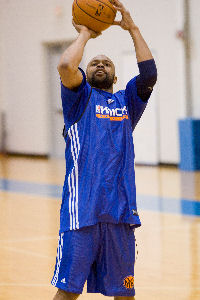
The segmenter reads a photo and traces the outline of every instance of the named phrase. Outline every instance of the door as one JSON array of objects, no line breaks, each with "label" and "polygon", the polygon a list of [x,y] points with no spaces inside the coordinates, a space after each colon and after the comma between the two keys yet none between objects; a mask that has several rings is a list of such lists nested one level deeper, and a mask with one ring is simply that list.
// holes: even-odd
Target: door
[{"label": "door", "polygon": [[[48,76],[49,80],[48,81],[48,97],[49,101],[48,104],[50,107],[49,111],[50,117],[49,115],[50,123],[50,146],[49,153],[50,157],[55,158],[64,158],[65,154],[65,143],[64,139],[62,135],[64,125],[64,121],[62,107],[61,99],[60,84],[60,79],[59,74],[57,70],[57,66],[59,62],[61,56],[65,49],[70,45],[71,41],[69,43],[55,44],[47,46]],[[84,65],[81,63],[81,67]]]}]

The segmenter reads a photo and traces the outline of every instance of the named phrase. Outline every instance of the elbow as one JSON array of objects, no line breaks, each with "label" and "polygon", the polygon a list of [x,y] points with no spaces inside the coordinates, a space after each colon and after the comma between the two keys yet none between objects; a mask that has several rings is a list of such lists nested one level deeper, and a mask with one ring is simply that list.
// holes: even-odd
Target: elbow
[{"label": "elbow", "polygon": [[57,69],[60,75],[61,74],[66,73],[66,72],[70,72],[70,73],[74,72],[74,66],[71,64],[67,62],[60,62],[57,67]]},{"label": "elbow", "polygon": [[154,73],[150,75],[145,78],[140,75],[137,76],[136,81],[136,82],[138,89],[146,90],[147,88],[147,91],[150,87],[151,91],[155,85],[157,81],[157,72]]},{"label": "elbow", "polygon": [[74,73],[73,65],[72,67],[70,64],[66,63],[59,63],[57,67],[58,73],[59,73],[61,77],[65,74],[70,74]]},{"label": "elbow", "polygon": [[156,83],[157,81],[157,71],[149,78],[148,83],[149,85],[153,87]]},{"label": "elbow", "polygon": [[58,72],[62,71],[63,70],[69,69],[70,68],[69,63],[65,62],[60,62],[57,67]]}]

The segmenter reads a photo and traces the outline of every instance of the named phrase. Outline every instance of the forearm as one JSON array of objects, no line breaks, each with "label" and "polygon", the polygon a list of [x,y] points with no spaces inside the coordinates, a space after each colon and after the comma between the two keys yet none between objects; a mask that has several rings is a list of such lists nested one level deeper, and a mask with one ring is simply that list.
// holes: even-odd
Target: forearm
[{"label": "forearm", "polygon": [[133,23],[133,25],[129,30],[129,32],[132,38],[134,45],[136,53],[137,63],[148,60],[153,59],[152,53],[151,52],[145,41],[140,32],[139,28]]},{"label": "forearm", "polygon": [[138,96],[144,101],[148,100],[148,99],[150,96],[154,86],[156,84],[157,78],[157,70],[156,65],[154,59],[150,59],[142,62],[139,62],[138,65],[140,73],[137,77],[136,79],[137,89]]},{"label": "forearm", "polygon": [[87,43],[90,38],[90,36],[89,32],[83,30],[83,31],[80,32],[77,38],[65,51],[62,55],[59,63],[59,67],[67,67],[73,69],[77,69],[82,59],[84,51],[84,49]]},{"label": "forearm", "polygon": [[122,16],[122,20],[120,21],[114,21],[113,25],[119,25],[122,29],[127,30],[128,30],[133,40],[135,48],[137,60],[138,63],[143,61],[152,59],[153,57],[144,39],[141,34],[139,29],[135,24],[130,14],[130,13],[119,0],[109,0],[116,10],[120,12]]}]

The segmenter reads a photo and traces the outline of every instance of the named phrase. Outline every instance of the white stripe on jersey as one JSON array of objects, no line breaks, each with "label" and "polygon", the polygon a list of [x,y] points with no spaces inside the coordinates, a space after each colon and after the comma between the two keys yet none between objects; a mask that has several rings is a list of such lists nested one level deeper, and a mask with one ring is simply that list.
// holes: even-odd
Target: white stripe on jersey
[{"label": "white stripe on jersey", "polygon": [[64,233],[61,233],[60,237],[59,238],[58,246],[57,251],[57,262],[55,274],[52,280],[52,285],[55,286],[56,286],[56,285],[58,281],[59,272],[62,258],[63,242],[63,237]]},{"label": "white stripe on jersey", "polygon": [[79,229],[78,213],[78,165],[76,161],[75,168],[76,182],[76,228]]},{"label": "white stripe on jersey", "polygon": [[72,140],[72,136],[69,128],[68,132],[69,138],[70,136],[71,144],[71,151],[74,162],[75,164],[75,160],[74,149]]},{"label": "white stripe on jersey", "polygon": [[[78,135],[77,124],[76,122],[75,127],[76,137],[78,145],[78,154],[79,156],[80,146],[79,139]],[[77,157],[77,159],[78,159],[78,158]]]},{"label": "white stripe on jersey", "polygon": [[74,145],[75,151],[75,156],[76,162],[78,159],[77,145],[75,139],[75,135],[74,131],[73,126],[71,128]]},{"label": "white stripe on jersey", "polygon": [[[68,177],[68,184],[70,195],[69,200],[69,204],[70,224],[70,230],[75,229],[79,229],[78,212],[78,159],[80,148],[79,136],[78,135],[77,122],[76,124],[71,126],[68,131],[68,134],[70,138],[71,142],[71,151],[74,163],[74,166],[71,173]],[[76,211],[76,217],[75,214],[75,209]],[[71,178],[71,183],[70,181]],[[76,223],[75,221],[76,218]]]},{"label": "white stripe on jersey", "polygon": [[70,196],[69,197],[69,206],[70,220],[70,230],[72,230],[72,219],[71,204],[72,193],[71,190],[71,183],[70,182],[71,174],[69,174],[68,179],[68,184]]},{"label": "white stripe on jersey", "polygon": [[72,179],[72,207],[73,221],[73,229],[75,229],[75,216],[74,209],[75,211],[74,203],[75,193],[74,178],[74,173],[73,175],[74,171],[74,169],[73,167],[71,175]]},{"label": "white stripe on jersey", "polygon": [[80,145],[78,133],[77,124],[76,122],[74,126],[75,128],[76,138],[78,146],[78,150],[77,150],[78,152],[77,159],[75,166],[76,182],[76,226],[78,230],[79,228],[78,213],[78,165],[77,161],[78,161],[78,157],[80,150]]}]

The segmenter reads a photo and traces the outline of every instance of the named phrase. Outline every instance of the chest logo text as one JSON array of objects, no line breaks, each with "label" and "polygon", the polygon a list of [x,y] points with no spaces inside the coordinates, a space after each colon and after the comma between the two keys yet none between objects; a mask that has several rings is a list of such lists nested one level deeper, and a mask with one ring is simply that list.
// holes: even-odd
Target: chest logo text
[{"label": "chest logo text", "polygon": [[119,108],[111,109],[107,107],[99,106],[101,105],[96,105],[96,117],[101,119],[106,118],[111,120],[109,121],[123,121],[124,119],[128,119],[128,113],[127,108],[125,105],[123,108]]}]

